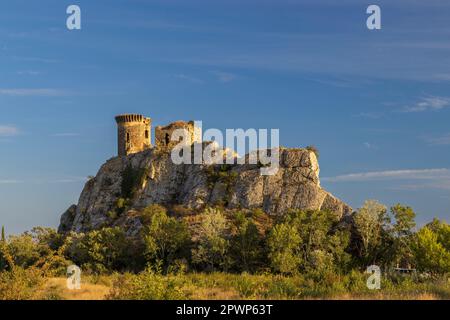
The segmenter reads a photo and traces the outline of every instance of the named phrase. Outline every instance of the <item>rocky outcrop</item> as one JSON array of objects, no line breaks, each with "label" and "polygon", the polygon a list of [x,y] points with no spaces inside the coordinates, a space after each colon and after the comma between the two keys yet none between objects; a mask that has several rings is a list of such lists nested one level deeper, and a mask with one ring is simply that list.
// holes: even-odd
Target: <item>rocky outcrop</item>
[{"label": "rocky outcrop", "polygon": [[75,219],[77,206],[75,205],[71,205],[62,215],[60,220],[60,224],[58,228],[58,233],[62,233],[70,231],[73,225],[74,219]]},{"label": "rocky outcrop", "polygon": [[[176,165],[171,161],[170,153],[153,148],[139,153],[110,159],[100,169],[97,175],[86,183],[77,205],[70,207],[68,211],[61,216],[60,232],[72,231],[81,232],[117,224],[126,225],[134,232],[140,228],[140,223],[136,219],[126,220],[118,208],[124,206],[119,203],[126,199],[126,212],[137,211],[151,204],[180,205],[197,210],[209,205],[220,204],[228,208],[243,208],[248,209],[259,208],[272,215],[281,215],[292,209],[321,209],[334,211],[340,217],[351,213],[352,209],[347,205],[320,187],[318,162],[314,152],[304,149],[280,149],[280,168],[276,174],[266,176],[260,175],[260,165],[200,165],[190,164]],[[127,186],[131,180],[132,186]]]}]

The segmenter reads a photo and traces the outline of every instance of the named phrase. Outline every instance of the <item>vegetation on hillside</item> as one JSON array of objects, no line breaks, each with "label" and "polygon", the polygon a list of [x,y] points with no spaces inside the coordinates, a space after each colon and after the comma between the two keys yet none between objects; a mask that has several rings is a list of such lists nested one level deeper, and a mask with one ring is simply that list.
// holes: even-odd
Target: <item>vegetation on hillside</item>
[{"label": "vegetation on hillside", "polygon": [[[138,236],[129,237],[121,227],[109,227],[85,233],[58,234],[54,229],[37,227],[24,234],[0,238],[0,299],[54,299],[64,297],[56,286],[48,286],[49,280],[66,276],[67,267],[76,263],[82,270],[83,278],[106,277],[111,291],[105,297],[117,299],[250,298],[270,299],[275,298],[284,299],[345,297],[400,298],[429,293],[433,298],[449,298],[450,250],[450,226],[444,221],[435,220],[420,228],[416,228],[414,211],[409,207],[398,204],[389,209],[376,201],[370,200],[349,219],[340,220],[333,212],[292,210],[279,217],[270,216],[259,210],[226,210],[219,207],[206,209],[200,212],[178,207],[168,208],[158,205],[152,205],[139,212],[139,218],[144,226]],[[383,271],[382,291],[369,291],[366,286],[366,267],[375,264]],[[407,274],[401,274],[394,270],[399,267],[411,271]]]}]

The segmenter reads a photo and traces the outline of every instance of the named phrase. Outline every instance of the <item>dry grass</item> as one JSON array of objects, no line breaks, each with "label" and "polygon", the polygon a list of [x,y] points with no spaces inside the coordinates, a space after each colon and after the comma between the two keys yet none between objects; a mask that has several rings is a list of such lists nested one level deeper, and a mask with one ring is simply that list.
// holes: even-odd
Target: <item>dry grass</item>
[{"label": "dry grass", "polygon": [[380,292],[382,293],[375,293],[371,295],[367,295],[353,294],[349,293],[332,296],[329,300],[440,300],[441,298],[433,294],[429,293],[406,294],[404,295],[393,293],[386,293]]},{"label": "dry grass", "polygon": [[243,298],[239,294],[235,289],[223,288],[213,288],[197,287],[193,286],[191,290],[192,294],[191,299],[196,300],[238,300]]},{"label": "dry grass", "polygon": [[[379,291],[356,290],[345,292],[341,290],[324,293],[311,294],[305,291],[307,289],[302,282],[298,282],[295,278],[286,278],[278,276],[260,275],[244,275],[217,273],[208,274],[198,273],[176,276],[176,282],[180,287],[180,291],[185,293],[180,299],[211,300],[232,300],[249,299],[253,300],[268,299],[308,299],[319,300],[323,299],[340,300],[430,300],[449,299],[449,290],[448,283],[437,283],[426,285],[419,285],[385,288]],[[116,289],[123,288],[123,284],[117,287],[117,276],[101,276],[95,277],[87,276],[82,279],[82,285],[80,290],[69,290],[66,285],[66,278],[47,278],[44,285],[38,294],[43,299],[86,300],[100,300],[107,299],[114,284]],[[164,276],[145,278],[138,276],[143,289],[147,288],[152,281],[157,281],[154,286],[150,285],[151,288],[168,281]],[[154,299],[165,299],[158,296]]]},{"label": "dry grass", "polygon": [[81,284],[81,289],[77,290],[71,290],[67,288],[66,282],[66,278],[49,278],[46,283],[43,289],[44,292],[49,292],[51,298],[53,292],[53,298],[58,298],[64,300],[104,300],[106,296],[110,291],[110,287],[104,284],[95,284],[83,282]]}]

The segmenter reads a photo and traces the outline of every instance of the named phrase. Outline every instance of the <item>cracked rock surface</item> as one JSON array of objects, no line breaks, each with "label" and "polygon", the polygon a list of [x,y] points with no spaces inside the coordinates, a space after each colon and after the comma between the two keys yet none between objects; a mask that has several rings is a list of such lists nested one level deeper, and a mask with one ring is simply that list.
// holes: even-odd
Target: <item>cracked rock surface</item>
[{"label": "cracked rock surface", "polygon": [[[119,225],[126,226],[131,233],[136,233],[141,226],[133,213],[151,204],[172,205],[181,205],[188,208],[201,209],[208,205],[221,204],[228,208],[243,208],[248,209],[259,208],[272,215],[282,215],[290,209],[320,209],[334,211],[340,218],[351,213],[353,209],[320,187],[318,160],[314,152],[304,149],[294,149],[280,148],[280,167],[276,174],[269,176],[260,175],[260,166],[247,164],[243,165],[231,165],[225,168],[219,165],[173,164],[169,153],[154,148],[130,155],[112,158],[102,165],[96,176],[87,182],[81,194],[77,205],[73,205],[62,215],[59,232],[71,231],[84,232],[106,226]],[[124,170],[131,167],[135,171],[143,172],[142,178],[136,186],[132,197],[127,200],[127,215],[132,218],[112,216],[111,212],[116,210],[118,199],[123,197],[122,182]]]}]

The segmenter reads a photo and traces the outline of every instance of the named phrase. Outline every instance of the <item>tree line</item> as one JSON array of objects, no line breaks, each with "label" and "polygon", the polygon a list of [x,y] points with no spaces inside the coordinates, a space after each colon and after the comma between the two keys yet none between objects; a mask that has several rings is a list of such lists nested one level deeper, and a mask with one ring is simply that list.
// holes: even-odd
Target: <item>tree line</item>
[{"label": "tree line", "polygon": [[277,273],[287,275],[306,273],[322,275],[332,273],[346,274],[354,270],[363,270],[369,265],[379,265],[384,271],[399,268],[414,270],[430,275],[450,273],[450,225],[436,219],[420,228],[416,226],[413,208],[398,204],[388,209],[378,201],[370,200],[352,215],[341,219],[334,212],[292,210],[281,216],[270,216],[260,210],[227,210],[219,207],[207,208],[201,212],[195,213],[186,208],[175,210],[159,205],[150,205],[138,214],[143,227],[137,236],[129,236],[122,227],[107,227],[85,233],[58,234],[54,229],[37,227],[20,235],[6,236],[3,227],[0,243],[0,271],[7,271],[16,266],[23,268],[37,267],[51,274],[65,274],[68,265],[75,264],[81,267],[84,272],[98,274],[129,271],[137,273],[149,267],[164,273],[180,271],[222,271],[232,273]]}]

